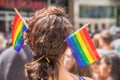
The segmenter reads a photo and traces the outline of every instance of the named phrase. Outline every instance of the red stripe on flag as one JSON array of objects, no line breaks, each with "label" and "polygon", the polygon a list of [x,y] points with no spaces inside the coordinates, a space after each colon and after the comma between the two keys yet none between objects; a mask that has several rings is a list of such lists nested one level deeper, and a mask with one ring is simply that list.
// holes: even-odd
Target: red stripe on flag
[{"label": "red stripe on flag", "polygon": [[86,47],[88,49],[89,53],[94,61],[96,61],[97,60],[95,54],[93,52],[92,48],[91,48],[89,43],[87,39],[85,33],[84,35],[83,29],[78,32],[80,33]]},{"label": "red stripe on flag", "polygon": [[14,32],[12,32],[13,34],[13,41],[16,39],[14,39],[16,32],[16,31],[21,21],[22,21],[20,17],[19,17],[16,22],[15,26],[14,27]]},{"label": "red stripe on flag", "polygon": [[100,59],[100,57],[97,52],[95,47],[92,41],[86,28],[85,26],[83,29],[84,35],[85,33],[86,39],[87,39],[89,44],[91,47],[91,48],[93,51],[95,55],[98,60]]},{"label": "red stripe on flag", "polygon": [[16,26],[15,26],[18,19],[19,19],[19,15],[17,13],[14,18],[14,20],[12,28],[12,45],[13,43],[14,32],[15,30]]}]

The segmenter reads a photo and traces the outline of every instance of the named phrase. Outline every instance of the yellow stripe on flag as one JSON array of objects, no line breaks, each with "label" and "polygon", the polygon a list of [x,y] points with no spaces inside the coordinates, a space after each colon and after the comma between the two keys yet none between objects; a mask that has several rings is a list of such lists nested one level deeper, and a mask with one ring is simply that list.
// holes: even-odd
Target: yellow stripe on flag
[{"label": "yellow stripe on flag", "polygon": [[80,34],[83,40],[85,45],[88,50],[94,61],[98,60],[97,59],[93,51],[92,52],[92,48],[90,46],[90,44],[89,44],[87,39],[86,38],[85,33],[84,35],[83,29],[79,31]]},{"label": "yellow stripe on flag", "polygon": [[93,63],[94,61],[91,56],[85,45],[83,40],[79,32],[76,32],[76,35],[80,44],[81,45],[84,52],[86,56],[90,63]]},{"label": "yellow stripe on flag", "polygon": [[14,40],[13,45],[14,45],[18,35],[21,30],[23,25],[23,21],[21,21],[18,26],[16,30]]}]

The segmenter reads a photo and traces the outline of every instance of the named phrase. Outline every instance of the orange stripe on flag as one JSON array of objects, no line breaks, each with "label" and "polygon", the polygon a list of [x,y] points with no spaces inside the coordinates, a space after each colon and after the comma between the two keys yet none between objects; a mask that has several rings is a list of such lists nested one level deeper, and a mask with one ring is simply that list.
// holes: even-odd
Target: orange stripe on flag
[{"label": "orange stripe on flag", "polygon": [[88,42],[91,47],[91,48],[97,59],[98,61],[100,58],[100,57],[97,52],[95,47],[90,37],[88,32],[87,31],[86,27],[82,29],[84,30],[83,31],[85,35],[87,40],[88,40]]},{"label": "orange stripe on flag", "polygon": [[[14,21],[12,27],[12,32],[14,32],[15,26],[17,21],[19,17],[19,15],[17,13],[14,18]],[[14,33],[12,33],[12,39],[13,39],[14,36]],[[13,44],[13,40],[12,41],[12,45]]]},{"label": "orange stripe on flag", "polygon": [[[15,33],[16,33],[16,30],[20,22],[21,22],[21,19],[19,18],[17,19],[15,26],[14,26],[14,29],[12,33],[13,33],[13,35],[14,37],[13,37],[13,40],[15,40]],[[13,41],[14,42],[14,41]]]},{"label": "orange stripe on flag", "polygon": [[87,48],[89,52],[89,53],[94,61],[96,61],[97,60],[95,54],[94,56],[94,51],[93,53],[91,46],[90,48],[90,44],[89,44],[87,39],[86,36],[87,35],[84,35],[83,29],[79,31],[83,39],[84,43]]}]

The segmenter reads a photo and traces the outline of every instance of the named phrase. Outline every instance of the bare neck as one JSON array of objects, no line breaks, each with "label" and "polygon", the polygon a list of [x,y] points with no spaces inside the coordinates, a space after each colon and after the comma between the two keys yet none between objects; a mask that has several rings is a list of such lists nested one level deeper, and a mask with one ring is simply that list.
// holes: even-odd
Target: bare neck
[{"label": "bare neck", "polygon": [[69,72],[65,69],[63,63],[60,68],[59,79],[60,80],[79,80],[77,76]]},{"label": "bare neck", "polygon": [[[64,59],[64,55],[63,58],[62,56],[60,60],[59,73],[59,80],[79,80],[79,78],[75,75],[71,73],[66,70],[63,64]],[[49,80],[51,80],[50,78]],[[58,80],[57,78],[56,80]]]}]

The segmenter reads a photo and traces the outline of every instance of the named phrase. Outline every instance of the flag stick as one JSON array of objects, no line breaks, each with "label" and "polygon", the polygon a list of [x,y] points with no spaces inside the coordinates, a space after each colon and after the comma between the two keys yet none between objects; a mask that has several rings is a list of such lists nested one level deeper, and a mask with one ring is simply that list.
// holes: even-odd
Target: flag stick
[{"label": "flag stick", "polygon": [[18,11],[15,7],[14,9],[17,14],[18,12]]}]

